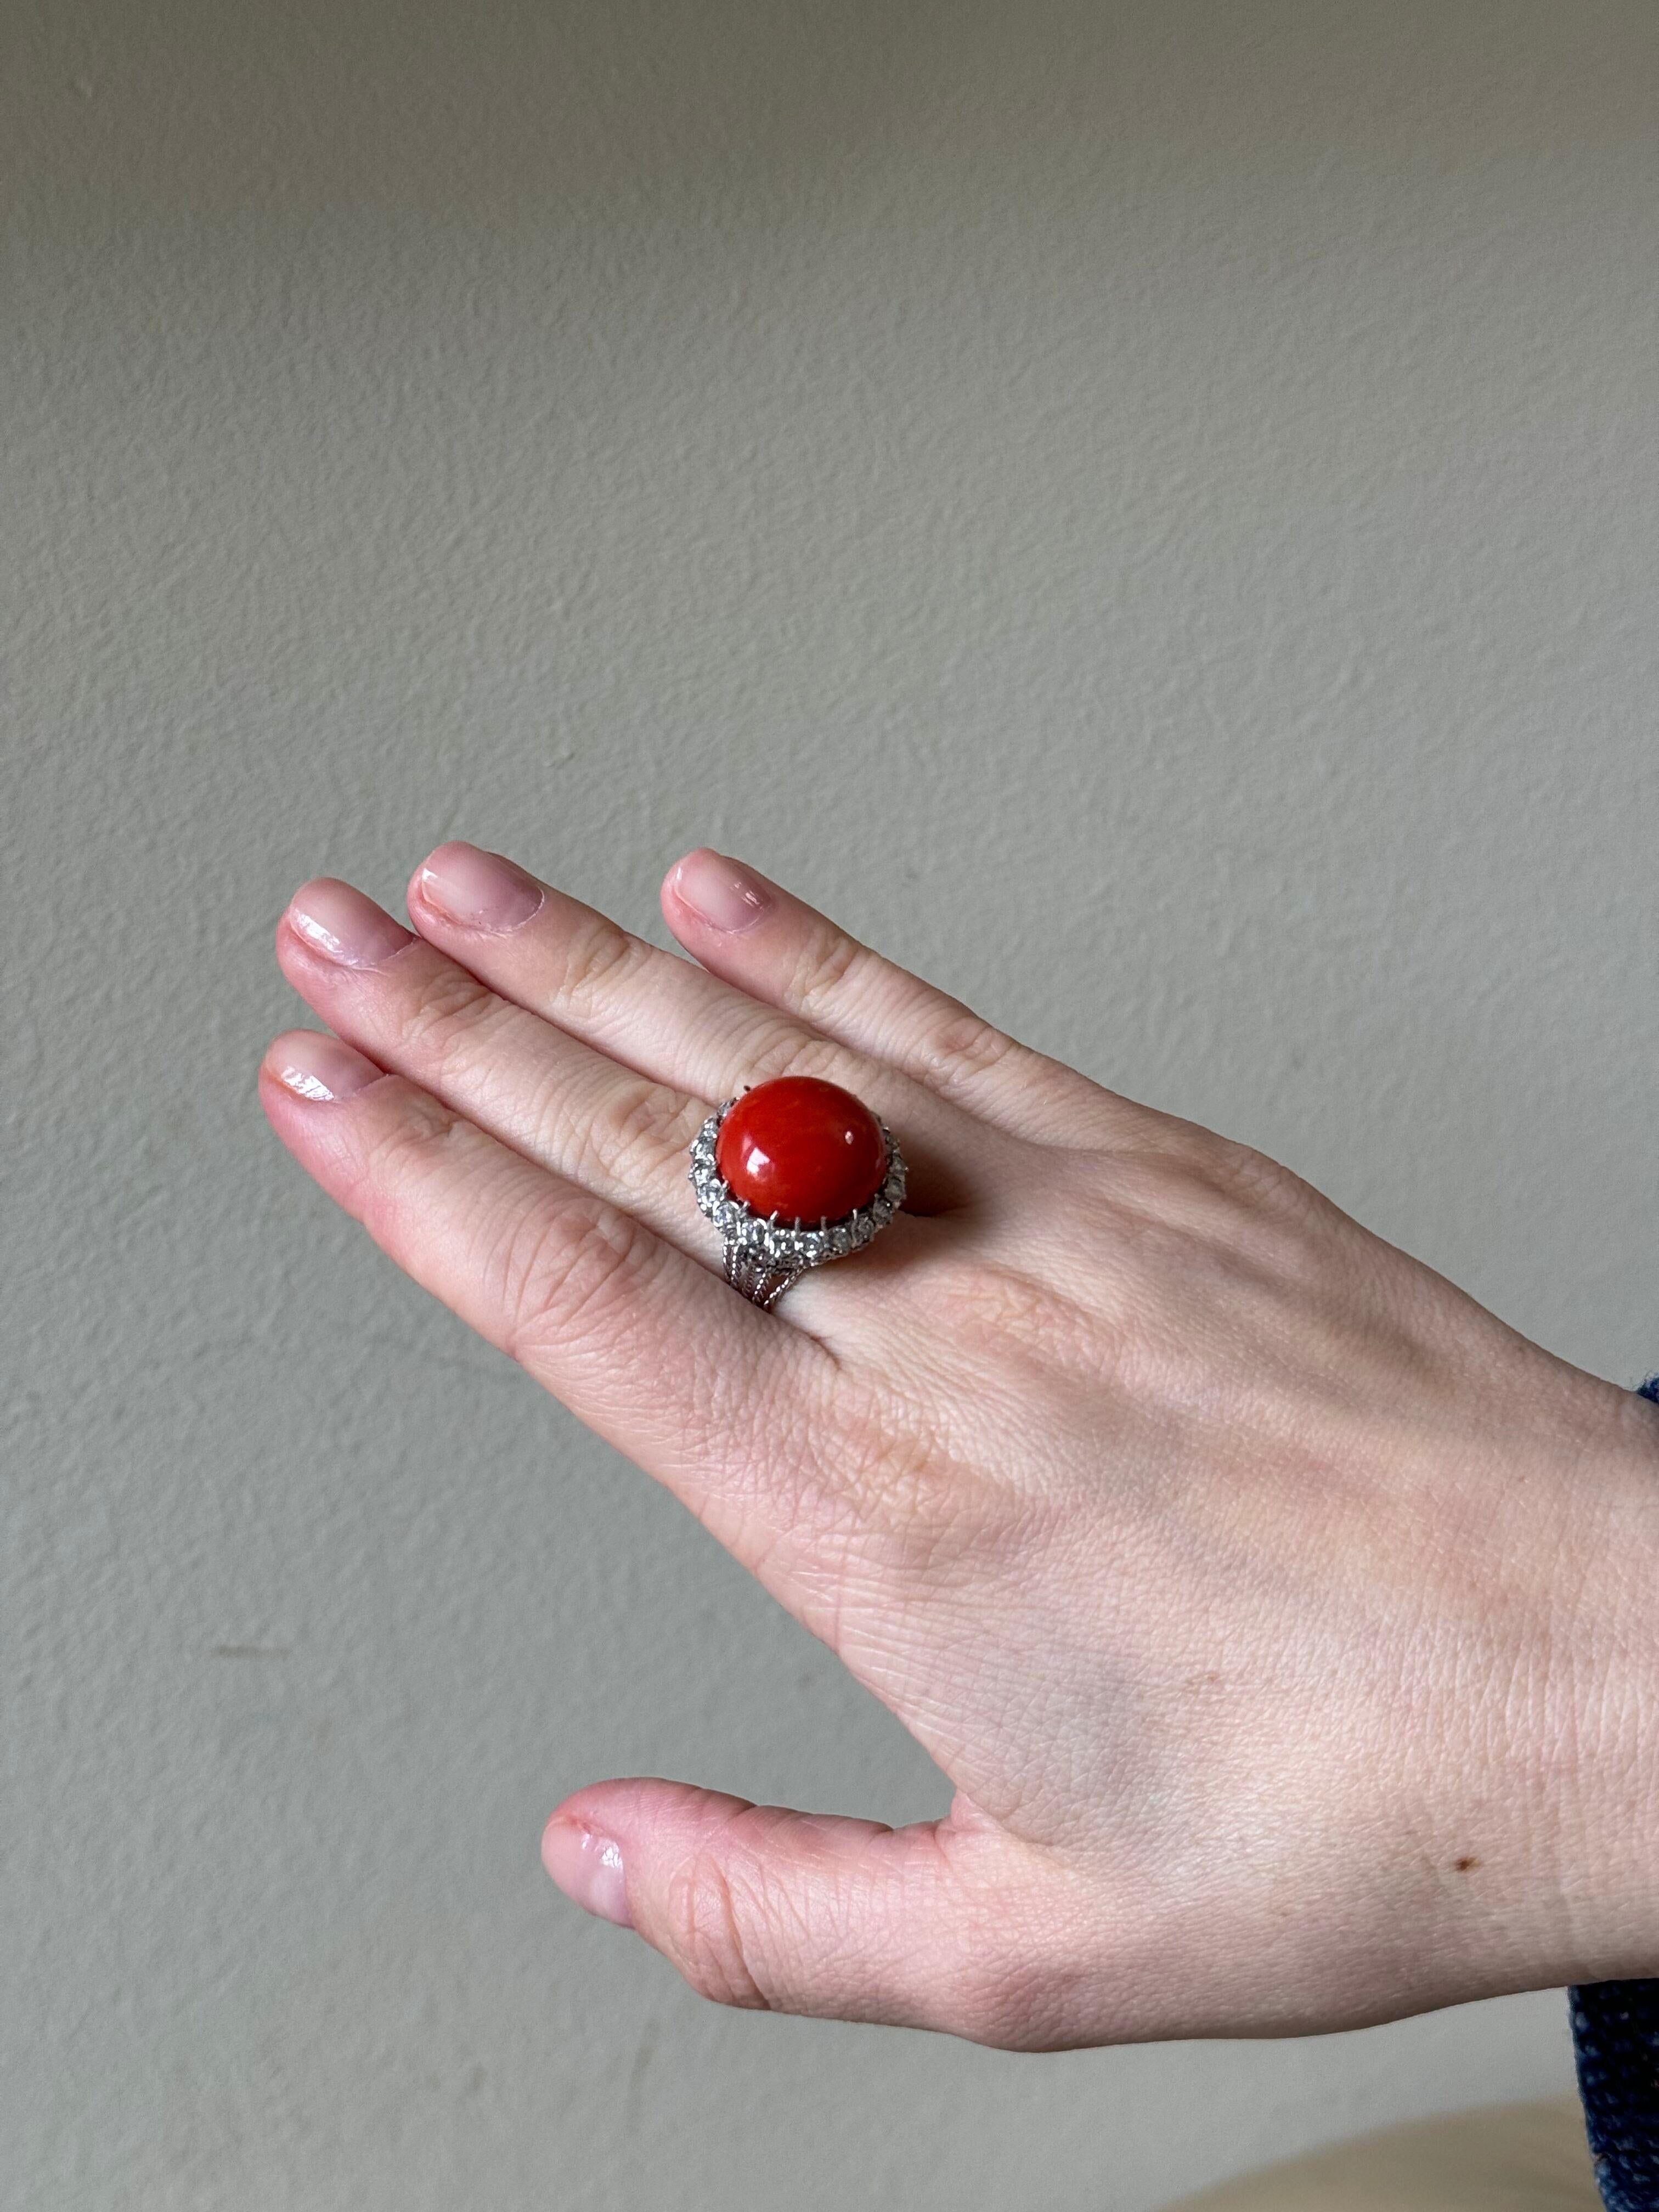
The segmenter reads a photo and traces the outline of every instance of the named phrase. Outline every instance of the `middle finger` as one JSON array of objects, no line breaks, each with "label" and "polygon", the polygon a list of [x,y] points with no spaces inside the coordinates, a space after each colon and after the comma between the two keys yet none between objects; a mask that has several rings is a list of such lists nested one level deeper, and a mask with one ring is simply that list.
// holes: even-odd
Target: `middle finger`
[{"label": "middle finger", "polygon": [[686,1094],[717,1101],[743,1087],[785,1075],[812,1075],[836,1083],[860,1097],[898,1135],[910,1172],[906,1211],[926,1214],[948,1210],[988,1191],[1017,1141],[892,1066],[831,1039],[787,1010],[761,1004],[732,984],[623,929],[611,918],[526,873],[506,859],[461,842],[440,847],[414,874],[408,892],[410,916],[420,933],[511,1000],[654,1081]]}]

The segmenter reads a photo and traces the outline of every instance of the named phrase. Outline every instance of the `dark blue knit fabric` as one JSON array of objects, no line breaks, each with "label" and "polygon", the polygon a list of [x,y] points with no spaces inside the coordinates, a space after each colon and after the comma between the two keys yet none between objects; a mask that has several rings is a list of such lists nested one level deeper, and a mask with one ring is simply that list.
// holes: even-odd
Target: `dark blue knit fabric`
[{"label": "dark blue knit fabric", "polygon": [[1580,2091],[1597,2177],[1607,2212],[1659,2212],[1659,1980],[1603,1983],[1569,1991]]},{"label": "dark blue knit fabric", "polygon": [[[1580,1986],[1569,1991],[1579,2087],[1598,2180],[1607,2212],[1659,2212],[1659,1980],[1649,1979]],[[1642,1384],[1640,1395],[1659,1404],[1659,1374]]]}]

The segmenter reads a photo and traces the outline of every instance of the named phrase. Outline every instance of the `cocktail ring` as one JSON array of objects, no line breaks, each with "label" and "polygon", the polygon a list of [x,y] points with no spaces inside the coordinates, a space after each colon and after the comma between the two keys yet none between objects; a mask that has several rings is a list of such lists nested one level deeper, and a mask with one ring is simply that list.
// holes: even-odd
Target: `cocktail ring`
[{"label": "cocktail ring", "polygon": [[893,1134],[858,1098],[834,1084],[811,1077],[785,1077],[741,1091],[704,1121],[691,1147],[690,1179],[700,1210],[724,1234],[726,1279],[744,1295],[768,1311],[805,1271],[863,1248],[888,1224],[906,1194],[907,1169]]}]

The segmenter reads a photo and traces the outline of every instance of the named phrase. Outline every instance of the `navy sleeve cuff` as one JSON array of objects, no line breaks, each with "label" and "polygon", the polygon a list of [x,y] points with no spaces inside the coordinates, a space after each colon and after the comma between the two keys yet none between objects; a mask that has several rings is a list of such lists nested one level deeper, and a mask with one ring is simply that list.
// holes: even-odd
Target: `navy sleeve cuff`
[{"label": "navy sleeve cuff", "polygon": [[1607,2212],[1659,2212],[1659,1980],[1641,1980],[1583,1986],[1569,1991],[1579,2087],[1597,2179]]},{"label": "navy sleeve cuff", "polygon": [[[1580,1986],[1569,1991],[1578,2081],[1597,2179],[1607,2212],[1659,2212],[1659,1980],[1650,1979]],[[1659,1374],[1643,1384],[1639,1394],[1659,1404]]]}]

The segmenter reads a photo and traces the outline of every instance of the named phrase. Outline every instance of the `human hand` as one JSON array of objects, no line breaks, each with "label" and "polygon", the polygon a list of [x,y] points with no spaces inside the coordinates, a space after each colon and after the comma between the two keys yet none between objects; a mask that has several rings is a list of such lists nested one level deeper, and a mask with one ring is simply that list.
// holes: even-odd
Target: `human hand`
[{"label": "human hand", "polygon": [[[325,879],[301,890],[277,932],[283,971],[342,1041],[292,1031],[267,1054],[261,1096],[283,1141],[398,1263],[676,1495],[909,1727],[957,1790],[945,1820],[901,1829],[763,1807],[663,1779],[596,1784],[557,1808],[544,1838],[549,1872],[589,1909],[631,1924],[704,1994],[738,2005],[927,2026],[1012,2048],[1342,2027],[1506,1990],[1658,1972],[1654,1572],[1659,1553],[1659,1427],[1652,1407],[1546,1353],[1256,1152],[1118,1097],[1004,1036],[737,864],[696,853],[669,873],[663,910],[692,966],[476,848],[447,845],[410,882],[412,935],[354,890]],[[806,1275],[769,1316],[732,1292],[686,1179],[686,1149],[713,1102],[785,1072],[824,1075],[862,1097],[897,1133],[912,1169],[907,1209],[867,1251]]]}]

